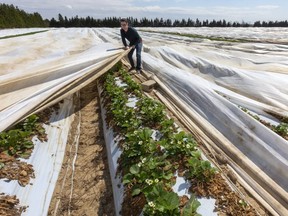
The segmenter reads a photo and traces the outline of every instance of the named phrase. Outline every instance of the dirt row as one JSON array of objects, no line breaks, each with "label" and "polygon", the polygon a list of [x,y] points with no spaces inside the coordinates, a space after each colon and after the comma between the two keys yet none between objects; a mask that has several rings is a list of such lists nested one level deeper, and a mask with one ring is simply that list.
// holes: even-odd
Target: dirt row
[{"label": "dirt row", "polygon": [[[96,83],[94,82],[81,90],[79,94],[74,97],[75,105],[75,118],[71,128],[71,132],[69,136],[61,172],[59,176],[56,188],[55,188],[48,215],[59,216],[65,215],[90,216],[92,215],[111,216],[115,215],[114,210],[113,195],[104,138],[103,134],[98,95]],[[80,128],[79,144],[77,147],[77,134]]]},{"label": "dirt row", "polygon": [[[100,111],[100,107],[96,83],[94,82],[81,90],[79,95],[74,97],[75,105],[75,118],[72,125],[68,143],[66,147],[66,152],[61,171],[50,207],[48,215],[58,216],[67,215],[88,216],[92,215],[111,216],[115,215],[113,199],[113,195],[105,144],[102,127],[102,121]],[[260,215],[270,215],[261,206],[246,194],[246,198],[249,197],[249,201]],[[76,145],[78,131],[80,128],[79,146]],[[75,168],[73,173],[73,161],[75,161]],[[175,119],[178,124],[185,128],[182,124]],[[231,215],[228,213],[221,215]],[[239,189],[243,187],[238,185]],[[174,115],[169,112],[172,117]],[[246,192],[242,191],[244,195]]]}]

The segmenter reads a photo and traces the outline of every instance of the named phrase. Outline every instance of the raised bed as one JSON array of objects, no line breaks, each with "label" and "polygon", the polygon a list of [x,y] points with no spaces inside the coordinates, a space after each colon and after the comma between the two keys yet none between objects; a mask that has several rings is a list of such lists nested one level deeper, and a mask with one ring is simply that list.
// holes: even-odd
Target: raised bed
[{"label": "raised bed", "polygon": [[221,175],[201,153],[194,138],[177,126],[173,120],[168,117],[164,106],[160,103],[144,95],[140,87],[122,67],[119,62],[115,67],[108,72],[99,82],[99,90],[102,103],[101,108],[110,169],[113,187],[116,215],[195,215],[199,214],[208,215],[214,215],[218,212],[236,215],[257,215],[256,211],[243,199],[238,196],[229,186],[221,176]]}]

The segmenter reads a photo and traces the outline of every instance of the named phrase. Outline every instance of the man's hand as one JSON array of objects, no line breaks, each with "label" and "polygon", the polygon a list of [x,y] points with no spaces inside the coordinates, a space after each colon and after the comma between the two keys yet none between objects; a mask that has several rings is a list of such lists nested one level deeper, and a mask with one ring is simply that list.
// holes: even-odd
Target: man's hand
[{"label": "man's hand", "polygon": [[135,45],[132,45],[131,48],[134,49],[135,49]]},{"label": "man's hand", "polygon": [[125,46],[124,49],[127,50],[129,49],[129,46]]}]

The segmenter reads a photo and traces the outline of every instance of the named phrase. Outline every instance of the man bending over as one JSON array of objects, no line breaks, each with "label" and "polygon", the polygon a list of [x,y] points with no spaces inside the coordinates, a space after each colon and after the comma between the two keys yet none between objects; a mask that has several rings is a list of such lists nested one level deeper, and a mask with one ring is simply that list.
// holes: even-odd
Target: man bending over
[{"label": "man bending over", "polygon": [[[129,49],[131,46],[131,49],[129,53],[128,54],[128,58],[131,66],[132,67],[128,70],[131,71],[135,69],[135,65],[132,57],[135,50],[136,48],[136,70],[139,74],[141,71],[141,58],[142,42],[142,38],[141,38],[136,30],[128,25],[128,20],[123,18],[123,19],[120,20],[121,28],[120,32],[121,34],[122,41],[125,47],[125,49]],[[129,45],[128,46],[126,42],[125,38],[126,39],[129,41]]]}]

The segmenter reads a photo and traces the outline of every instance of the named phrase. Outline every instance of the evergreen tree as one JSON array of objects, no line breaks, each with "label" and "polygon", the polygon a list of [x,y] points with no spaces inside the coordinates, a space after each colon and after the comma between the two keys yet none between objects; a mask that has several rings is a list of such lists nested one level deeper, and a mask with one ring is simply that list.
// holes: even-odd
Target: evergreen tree
[{"label": "evergreen tree", "polygon": [[0,28],[18,28],[39,27],[47,27],[47,21],[44,21],[39,13],[27,13],[23,10],[21,10],[13,5],[4,4],[0,4]]},{"label": "evergreen tree", "polygon": [[[68,19],[65,15],[64,17],[60,14],[58,14],[58,21],[55,18],[43,20],[40,14],[38,13],[29,14],[15,6],[14,5],[0,4],[0,28],[16,28],[39,27],[106,27],[119,27],[119,22],[120,18],[114,17],[106,17],[102,19],[94,19],[93,17],[89,16],[85,18],[76,16]],[[270,22],[262,21],[257,21],[251,25],[243,21],[241,23],[237,22],[230,23],[225,20],[219,20],[217,21],[213,19],[210,23],[208,19],[201,21],[197,18],[195,21],[190,18],[187,19],[175,20],[159,18],[152,19],[148,19],[145,17],[141,19],[134,18],[132,17],[128,17],[128,20],[131,26],[138,27],[251,27],[288,27],[288,23],[287,20],[283,21],[268,21]]]}]

